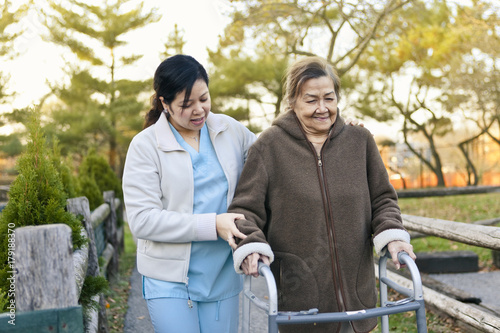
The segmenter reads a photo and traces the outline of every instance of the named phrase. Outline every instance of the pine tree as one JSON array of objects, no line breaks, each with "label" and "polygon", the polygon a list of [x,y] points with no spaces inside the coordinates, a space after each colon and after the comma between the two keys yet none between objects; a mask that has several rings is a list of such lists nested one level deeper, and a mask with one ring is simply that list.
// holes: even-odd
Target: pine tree
[{"label": "pine tree", "polygon": [[19,174],[10,187],[9,196],[9,201],[0,218],[0,290],[8,290],[8,271],[12,270],[7,265],[8,229],[14,229],[18,227],[59,223],[66,223],[71,229],[74,248],[80,247],[86,242],[86,238],[82,235],[82,224],[75,216],[65,210],[67,197],[59,174],[53,164],[52,152],[47,146],[45,137],[40,125],[40,116],[38,112],[33,112],[28,128],[29,138],[27,149],[18,159],[17,166]]},{"label": "pine tree", "polygon": [[[9,66],[5,62],[15,55],[15,49],[14,44],[16,40],[22,33],[19,22],[26,14],[29,7],[25,4],[20,6],[14,11],[12,1],[8,0],[4,0],[0,13],[0,60],[2,63],[2,70]],[[22,149],[22,145],[18,134],[14,133],[9,135],[0,135],[0,151],[2,155],[11,156],[19,155]],[[8,93],[9,76],[0,69],[0,104],[6,104],[12,97],[12,93]],[[0,127],[8,125],[10,120],[5,117],[6,112],[0,115]]]},{"label": "pine tree", "polygon": [[[53,87],[53,90],[63,103],[58,110],[54,110],[54,122],[59,130],[56,134],[61,138],[61,144],[66,142],[64,136],[74,140],[70,142],[73,149],[81,149],[76,152],[82,154],[91,146],[101,147],[100,153],[107,153],[109,164],[116,173],[120,174],[126,151],[131,138],[141,127],[142,121],[140,114],[146,107],[139,97],[141,93],[150,88],[150,81],[136,81],[118,78],[119,71],[125,67],[133,64],[142,56],[133,54],[125,54],[121,47],[127,44],[123,35],[160,20],[154,9],[145,12],[143,2],[132,8],[129,0],[116,0],[95,5],[76,0],[65,0],[63,1],[49,1],[50,7],[45,12],[45,24],[49,30],[48,39],[52,42],[69,48],[81,61],[78,66],[70,65],[71,85]],[[72,144],[78,139],[79,146]]]}]

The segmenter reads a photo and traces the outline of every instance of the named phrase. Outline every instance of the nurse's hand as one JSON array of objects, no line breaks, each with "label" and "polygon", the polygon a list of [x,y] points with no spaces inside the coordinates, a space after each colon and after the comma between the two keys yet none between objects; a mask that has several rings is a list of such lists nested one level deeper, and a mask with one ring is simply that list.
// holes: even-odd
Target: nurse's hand
[{"label": "nurse's hand", "polygon": [[363,123],[357,119],[347,118],[345,121],[345,123],[350,125],[353,126],[360,125],[358,126],[364,127],[364,123]]},{"label": "nurse's hand", "polygon": [[253,277],[257,277],[259,276],[258,267],[258,262],[261,261],[265,264],[269,266],[270,262],[269,257],[262,255],[258,253],[254,253],[249,255],[248,255],[243,262],[241,266],[241,268],[246,275],[252,275]]},{"label": "nurse's hand", "polygon": [[245,218],[243,214],[229,213],[225,213],[216,216],[216,228],[218,236],[227,241],[231,247],[231,248],[236,249],[237,245],[234,238],[236,237],[241,239],[245,239],[246,235],[239,231],[234,222],[235,220],[239,219],[243,219]]}]

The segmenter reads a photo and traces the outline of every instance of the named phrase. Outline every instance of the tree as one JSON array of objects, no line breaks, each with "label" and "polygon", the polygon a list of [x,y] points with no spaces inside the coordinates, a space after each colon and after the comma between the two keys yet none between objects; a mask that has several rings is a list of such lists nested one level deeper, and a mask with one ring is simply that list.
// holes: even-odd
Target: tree
[{"label": "tree", "polygon": [[[395,15],[404,6],[413,2],[397,0],[378,1],[364,0],[353,3],[341,1],[295,1],[290,0],[276,1],[254,0],[250,1],[232,0],[231,23],[226,27],[224,35],[220,39],[218,49],[210,54],[210,60],[215,66],[213,77],[227,80],[225,85],[219,82],[212,84],[216,88],[215,101],[215,105],[230,105],[228,111],[240,119],[249,119],[249,102],[255,102],[264,110],[266,105],[272,105],[272,118],[280,112],[282,92],[281,83],[284,71],[289,61],[301,56],[319,56],[324,58],[336,67],[341,77],[350,71],[364,52],[368,44],[380,29],[385,17]],[[235,103],[234,98],[243,100],[242,104]],[[345,80],[344,86],[350,81]]]},{"label": "tree", "polygon": [[12,184],[9,191],[9,201],[0,218],[0,290],[9,290],[8,272],[13,270],[8,261],[8,238],[9,230],[13,230],[17,227],[55,223],[65,223],[71,228],[73,244],[76,249],[86,243],[86,239],[82,234],[82,224],[75,216],[65,210],[67,197],[59,174],[52,163],[53,159],[47,146],[45,136],[40,126],[40,114],[33,112],[29,125],[29,139],[26,151],[19,158],[17,164],[19,174]]},{"label": "tree", "polygon": [[461,112],[464,118],[477,129],[468,137],[457,143],[467,162],[468,183],[472,185],[478,185],[480,176],[471,156],[471,145],[483,135],[487,135],[500,146],[500,62],[500,40],[499,36],[500,20],[499,8],[491,3],[480,1],[475,1],[473,6],[460,8],[457,13],[456,19],[459,24],[474,31],[468,44],[470,52],[460,59],[459,63],[451,63],[448,78],[442,86],[443,94],[443,102],[449,112]]},{"label": "tree", "polygon": [[[459,18],[459,14],[467,7],[449,4],[445,1],[415,1],[411,7],[404,8],[398,17],[389,18],[388,25],[392,27],[392,31],[381,31],[377,38],[371,42],[364,55],[358,63],[358,70],[356,79],[359,95],[356,105],[357,109],[365,115],[383,122],[398,117],[402,120],[402,131],[405,142],[409,148],[437,177],[439,186],[445,186],[441,160],[435,141],[453,130],[449,105],[443,93],[447,87],[455,87],[453,72],[462,65],[471,52],[470,43],[475,33],[474,25],[466,24]],[[430,154],[426,157],[421,148],[415,146],[413,142],[417,135],[425,139]],[[396,96],[401,96],[401,78],[405,76],[413,77],[404,98]]]},{"label": "tree", "polygon": [[[26,15],[28,8],[28,4],[20,6],[16,9],[13,9],[12,1],[4,0],[0,18],[0,61],[3,61],[13,56],[15,52],[13,46],[17,38],[22,35],[23,31],[17,28],[21,19]],[[19,135],[15,134],[11,134],[9,135],[0,135],[0,152],[2,152],[8,156],[14,156],[19,155],[22,149],[22,146]],[[7,91],[9,78],[4,73],[0,71],[0,103],[4,102],[13,95]],[[0,127],[4,126],[8,123],[6,118],[2,114],[2,119],[0,119]]]},{"label": "tree", "polygon": [[[15,27],[26,14],[28,9],[28,4],[19,7],[14,9],[11,0],[4,0],[3,3],[0,19],[0,59],[4,60],[15,53],[13,47],[15,40],[24,32]],[[5,90],[8,80],[8,78],[0,71],[0,101],[9,95]],[[15,29],[9,29],[13,27]]]},{"label": "tree", "polygon": [[[259,48],[254,58],[244,55],[242,51],[232,50],[227,57],[222,51],[209,52],[209,58],[213,66],[210,74],[211,82],[212,109],[216,112],[223,112],[240,121],[245,121],[249,129],[255,132],[262,131],[262,125],[271,123],[272,119],[280,113],[282,98],[282,80],[288,61],[288,57],[264,48]],[[250,112],[252,103],[261,107],[260,118]],[[270,106],[272,118],[270,120],[266,106]]]},{"label": "tree", "polygon": [[[116,173],[120,174],[125,154],[126,147],[133,134],[139,129],[142,122],[138,115],[145,105],[138,100],[138,95],[149,87],[149,82],[118,79],[118,70],[135,62],[142,56],[136,55],[119,56],[120,48],[125,45],[124,34],[159,20],[154,9],[144,13],[142,2],[132,9],[124,11],[130,0],[117,0],[99,5],[92,5],[76,0],[66,0],[62,3],[50,2],[50,10],[45,11],[45,24],[49,30],[49,41],[66,46],[81,60],[85,61],[87,68],[70,66],[71,85],[52,88],[63,104],[52,112],[58,126],[56,133],[70,139],[80,138],[80,143],[92,137],[96,147],[106,146],[109,163]],[[104,70],[106,74],[104,78],[96,74]],[[65,145],[65,140],[61,137],[61,145]]]},{"label": "tree", "polygon": [[179,29],[176,23],[174,26],[174,31],[169,34],[167,41],[164,45],[164,50],[161,54],[162,60],[174,55],[183,53],[183,49],[186,43],[183,37],[184,31],[183,29]]}]

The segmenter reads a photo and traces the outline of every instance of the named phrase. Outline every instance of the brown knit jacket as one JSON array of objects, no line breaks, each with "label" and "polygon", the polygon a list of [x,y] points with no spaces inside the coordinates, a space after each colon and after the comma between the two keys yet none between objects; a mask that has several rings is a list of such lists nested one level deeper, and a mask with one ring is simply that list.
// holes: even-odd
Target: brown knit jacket
[{"label": "brown knit jacket", "polygon": [[[263,132],[251,148],[229,211],[245,214],[246,219],[237,221],[238,228],[249,237],[239,242],[238,249],[234,252],[235,266],[238,272],[242,261],[249,253],[258,252],[275,258],[271,266],[278,286],[280,311],[294,311],[318,308],[320,312],[352,311],[375,307],[377,299],[373,261],[373,238],[379,239],[379,251],[391,240],[409,241],[408,233],[403,228],[395,191],[389,182],[388,175],[374,140],[370,132],[362,127],[345,125],[344,121],[339,115],[319,158],[312,144],[308,142],[294,113],[288,112],[276,119],[272,127]],[[280,332],[336,332],[339,324],[319,324],[314,326],[296,325],[280,326]],[[353,322],[355,332],[368,332],[376,326],[376,318]],[[262,250],[269,244],[272,252]]]}]

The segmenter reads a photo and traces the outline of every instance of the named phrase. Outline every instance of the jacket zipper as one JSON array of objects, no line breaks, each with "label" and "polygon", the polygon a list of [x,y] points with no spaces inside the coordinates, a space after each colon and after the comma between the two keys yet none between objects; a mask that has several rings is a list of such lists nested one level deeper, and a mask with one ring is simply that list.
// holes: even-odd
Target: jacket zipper
[{"label": "jacket zipper", "polygon": [[[336,251],[333,233],[333,217],[329,205],[328,194],[326,188],[326,183],[325,179],[324,174],[323,164],[321,155],[323,147],[322,146],[321,153],[317,155],[318,164],[320,180],[320,186],[322,191],[323,201],[326,218],[326,222],[331,252],[332,254],[332,270],[335,290],[337,295],[337,302],[341,313],[346,311],[344,298],[343,293],[341,286],[340,270],[337,258],[337,251]],[[312,147],[315,153],[316,150]]]},{"label": "jacket zipper", "polygon": [[187,302],[188,306],[190,309],[193,308],[193,303],[190,297],[189,289],[188,288],[189,279],[190,278],[186,277],[186,284],[185,282],[188,297],[188,301]]}]

